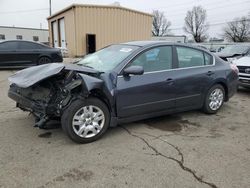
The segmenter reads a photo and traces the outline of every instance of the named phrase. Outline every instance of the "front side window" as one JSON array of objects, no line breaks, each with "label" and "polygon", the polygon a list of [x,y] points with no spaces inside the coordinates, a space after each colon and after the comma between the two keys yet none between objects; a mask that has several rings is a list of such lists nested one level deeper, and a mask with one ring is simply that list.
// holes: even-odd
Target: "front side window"
[{"label": "front side window", "polygon": [[204,66],[205,64],[205,60],[202,51],[186,47],[176,47],[178,58],[179,64],[179,68],[185,68],[189,67]]},{"label": "front side window", "polygon": [[134,59],[130,66],[137,65],[137,66],[141,66],[144,68],[144,72],[152,72],[156,71],[167,70],[172,68],[172,47],[170,46],[165,46],[161,47],[157,47],[144,52]]},{"label": "front side window", "polygon": [[93,68],[101,72],[107,72],[112,70],[117,66],[126,58],[136,50],[140,47],[136,46],[124,45],[111,45],[96,52],[92,54],[88,55],[77,63],[78,65]]}]

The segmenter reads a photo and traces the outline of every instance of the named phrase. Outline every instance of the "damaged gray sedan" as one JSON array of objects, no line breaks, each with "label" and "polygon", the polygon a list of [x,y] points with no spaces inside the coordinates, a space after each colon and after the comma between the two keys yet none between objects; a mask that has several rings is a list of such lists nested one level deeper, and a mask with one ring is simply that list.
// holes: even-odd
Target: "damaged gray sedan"
[{"label": "damaged gray sedan", "polygon": [[87,56],[75,64],[60,64],[54,63],[33,67],[19,71],[8,79],[11,83],[8,96],[16,101],[18,107],[33,114],[36,120],[35,125],[40,128],[44,128],[47,122],[54,119],[61,120],[62,128],[73,141],[81,143],[86,143],[94,141],[101,137],[108,127],[116,126],[119,123],[129,122],[176,112],[198,109],[203,109],[206,113],[215,114],[229,98],[232,97],[236,90],[238,81],[238,69],[233,65],[228,64],[207,51],[186,45],[165,43],[165,42],[142,41],[109,46],[93,54]]}]

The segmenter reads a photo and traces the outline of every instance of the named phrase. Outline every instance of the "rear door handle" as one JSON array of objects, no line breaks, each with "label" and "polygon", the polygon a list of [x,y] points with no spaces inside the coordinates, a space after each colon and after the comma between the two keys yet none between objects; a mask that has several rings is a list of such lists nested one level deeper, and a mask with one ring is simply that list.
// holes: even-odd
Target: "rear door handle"
[{"label": "rear door handle", "polygon": [[209,76],[213,75],[215,73],[212,71],[208,71],[206,74]]}]

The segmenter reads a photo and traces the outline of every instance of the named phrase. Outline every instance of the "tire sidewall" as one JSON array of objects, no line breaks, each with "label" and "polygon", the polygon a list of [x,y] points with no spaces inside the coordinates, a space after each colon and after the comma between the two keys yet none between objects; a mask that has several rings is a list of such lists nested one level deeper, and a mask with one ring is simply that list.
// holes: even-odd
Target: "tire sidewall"
[{"label": "tire sidewall", "polygon": [[[214,114],[218,112],[223,105],[225,100],[225,90],[223,86],[219,84],[215,84],[217,85],[213,85],[208,91],[205,99],[204,104],[203,110],[207,113],[210,114]],[[221,89],[223,93],[223,100],[221,106],[216,110],[212,110],[209,105],[210,101],[209,98],[211,94],[215,89]]]},{"label": "tire sidewall", "polygon": [[[78,99],[71,103],[71,104],[63,113],[61,120],[62,128],[65,133],[75,142],[80,143],[87,143],[92,142],[100,138],[106,131],[109,126],[110,122],[110,113],[105,103],[104,103],[100,100],[96,98],[89,98],[82,100]],[[72,121],[75,114],[79,109],[85,106],[89,106],[87,105],[93,105],[98,107],[103,111],[105,118],[105,120],[104,125],[102,129],[98,134],[93,137],[89,138],[83,138],[78,136],[74,131],[72,125]]]}]

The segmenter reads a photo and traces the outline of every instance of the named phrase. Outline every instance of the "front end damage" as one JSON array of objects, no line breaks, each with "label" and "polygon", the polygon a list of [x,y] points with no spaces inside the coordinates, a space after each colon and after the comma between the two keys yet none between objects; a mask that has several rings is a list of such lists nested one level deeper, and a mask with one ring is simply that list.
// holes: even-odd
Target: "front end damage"
[{"label": "front end damage", "polygon": [[23,110],[31,112],[35,117],[36,122],[34,126],[41,128],[44,128],[46,124],[49,120],[55,119],[59,119],[64,111],[71,103],[73,101],[78,98],[84,98],[88,96],[92,88],[101,88],[103,84],[102,80],[98,78],[100,76],[99,72],[91,69],[81,67],[77,65],[66,65],[53,63],[51,64],[34,67],[20,71],[15,74],[8,79],[11,83],[8,95],[10,98],[16,101],[18,107]]}]

